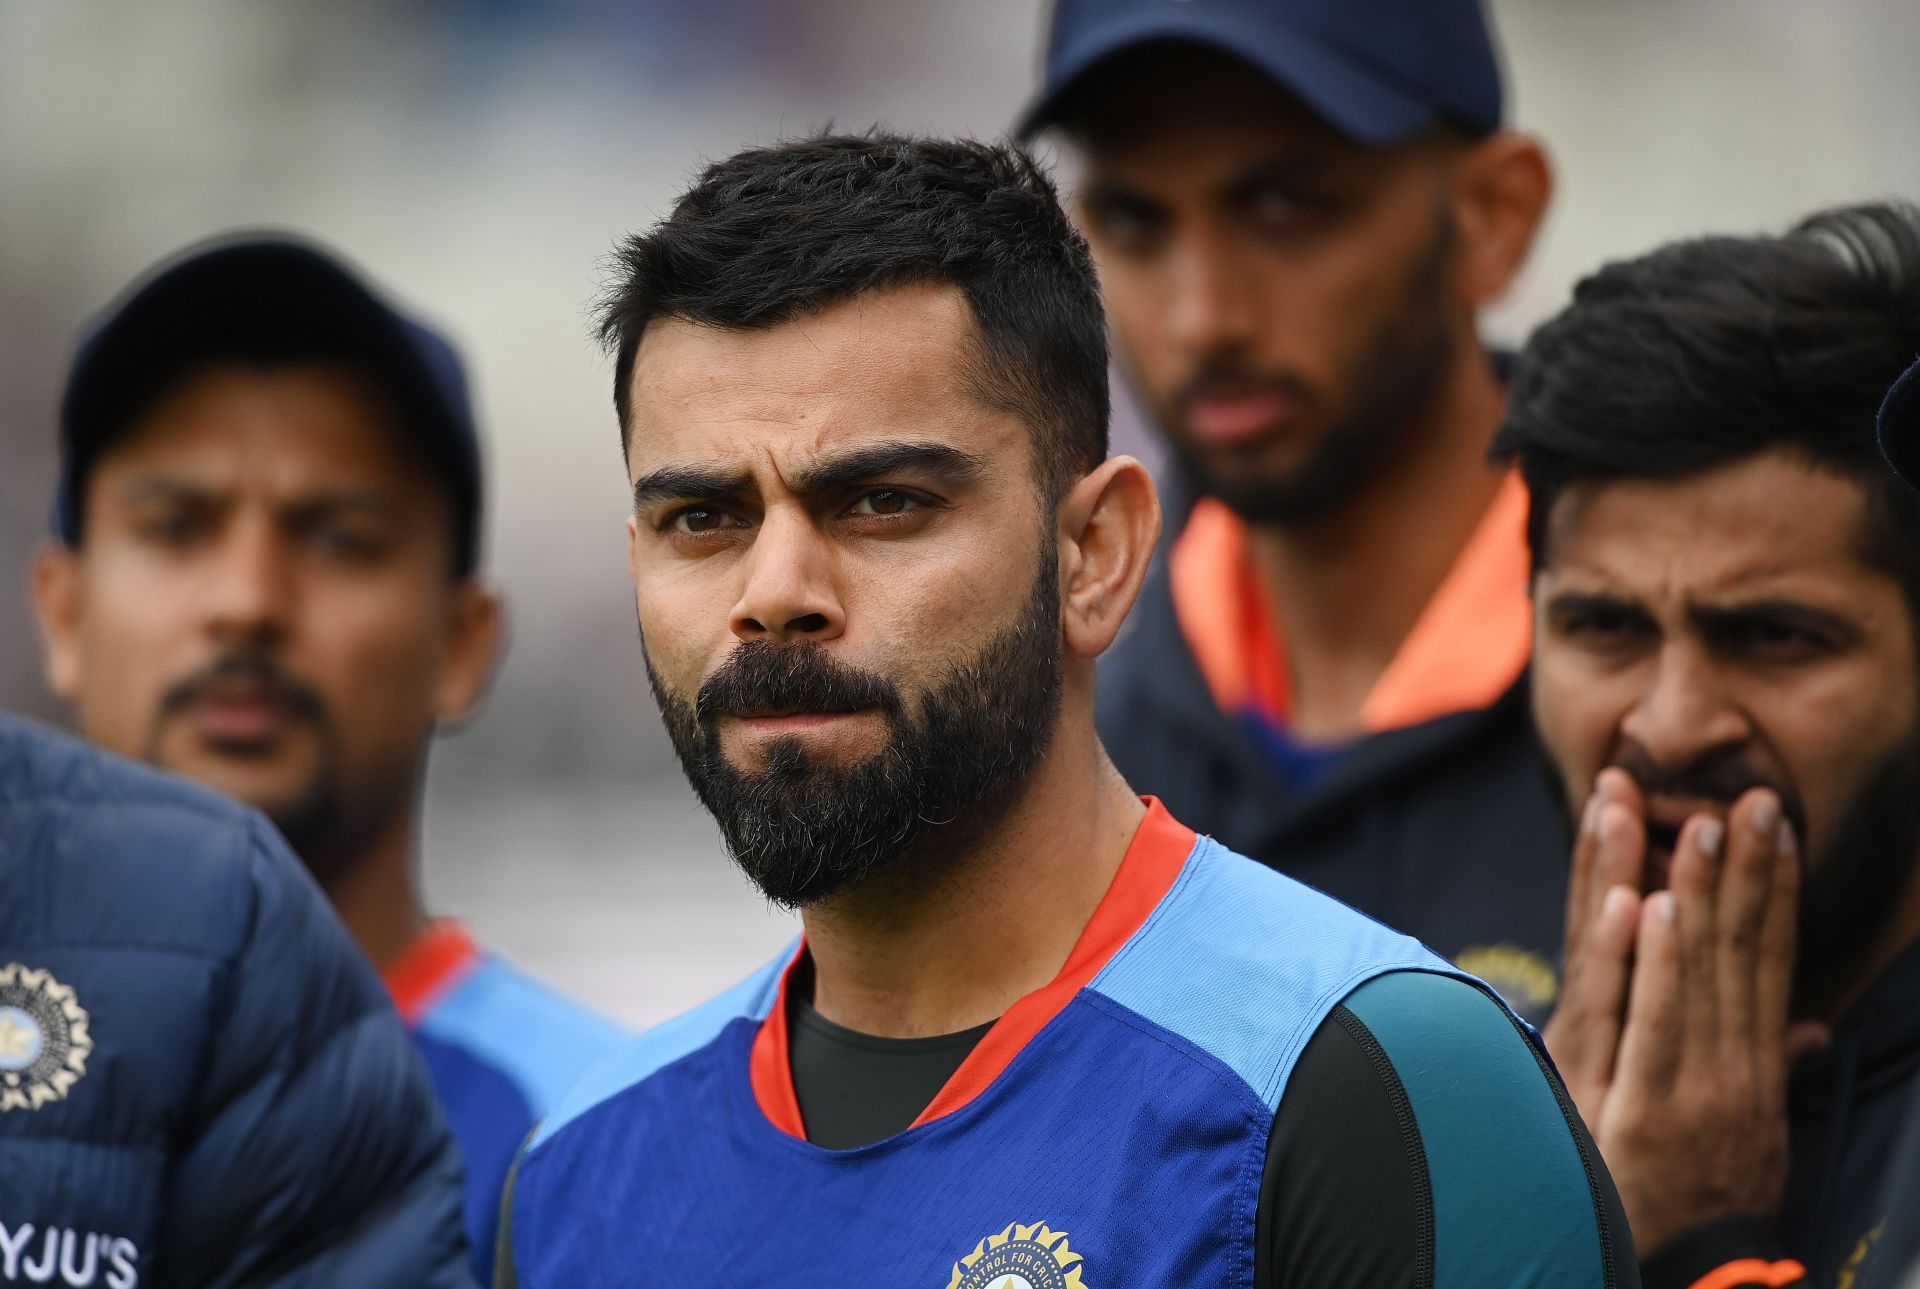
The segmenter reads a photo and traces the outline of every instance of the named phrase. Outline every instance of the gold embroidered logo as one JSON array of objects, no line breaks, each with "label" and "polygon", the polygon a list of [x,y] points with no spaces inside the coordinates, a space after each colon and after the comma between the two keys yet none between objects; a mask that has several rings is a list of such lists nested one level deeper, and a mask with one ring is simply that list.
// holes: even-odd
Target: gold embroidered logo
[{"label": "gold embroidered logo", "polygon": [[1542,1021],[1558,997],[1559,980],[1551,964],[1542,955],[1510,943],[1490,944],[1463,948],[1454,958],[1455,965],[1493,988],[1515,1012],[1536,1023]]},{"label": "gold embroidered logo", "polygon": [[1025,1225],[1015,1223],[987,1238],[955,1265],[947,1289],[1087,1289],[1081,1277],[1083,1257],[1069,1248],[1067,1232],[1054,1232],[1044,1223]]},{"label": "gold embroidered logo", "polygon": [[92,1049],[88,1013],[80,1007],[73,989],[60,983],[50,973],[13,962],[0,967],[0,1111],[35,1110],[65,1097],[86,1072],[86,1060]]}]

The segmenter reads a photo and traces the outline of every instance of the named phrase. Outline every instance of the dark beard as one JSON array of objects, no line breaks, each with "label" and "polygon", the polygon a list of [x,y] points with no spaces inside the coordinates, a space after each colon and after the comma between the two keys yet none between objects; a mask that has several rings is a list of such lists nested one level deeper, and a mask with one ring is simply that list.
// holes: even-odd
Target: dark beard
[{"label": "dark beard", "polygon": [[[1284,477],[1257,477],[1209,470],[1200,455],[1187,449],[1176,435],[1169,444],[1189,484],[1200,495],[1215,496],[1250,524],[1302,525],[1339,510],[1364,491],[1420,424],[1421,414],[1433,404],[1454,363],[1458,346],[1449,322],[1448,279],[1455,237],[1450,217],[1440,213],[1432,242],[1411,271],[1397,306],[1391,310],[1343,384],[1354,400],[1348,415],[1328,426],[1303,462]],[[1251,375],[1235,363],[1210,368],[1194,384]]]},{"label": "dark beard", "polygon": [[[1841,808],[1831,838],[1820,854],[1809,857],[1804,866],[1799,911],[1793,1011],[1795,1017],[1824,1016],[1830,1001],[1848,990],[1880,943],[1920,862],[1920,731],[1915,731],[1887,755]],[[1735,756],[1713,756],[1680,772],[1665,772],[1643,757],[1630,754],[1616,761],[1647,794],[1722,802],[1729,808],[1747,791],[1762,786],[1775,792],[1803,850],[1808,833],[1804,802],[1785,785],[1757,775]]]},{"label": "dark beard", "polygon": [[1794,1016],[1824,1016],[1833,1001],[1855,986],[1868,958],[1882,947],[1881,942],[1920,863],[1920,736],[1911,737],[1886,758],[1849,804],[1837,824],[1831,843],[1805,873],[1800,906],[1794,1005]]},{"label": "dark beard", "polygon": [[[737,647],[691,702],[663,688],[648,659],[648,678],[684,771],[699,798],[716,820],[735,862],[771,901],[788,909],[808,906],[985,829],[1004,815],[1050,742],[1061,702],[1062,651],[1056,553],[1049,541],[1022,616],[969,662],[957,663],[920,700],[917,719],[909,715],[898,689],[878,675],[848,668],[817,644],[752,641]],[[740,771],[721,750],[717,722],[723,715],[769,711],[820,713],[876,709],[887,719],[888,737],[883,750],[851,768],[814,764],[798,739],[777,739],[768,749],[764,771]]]}]

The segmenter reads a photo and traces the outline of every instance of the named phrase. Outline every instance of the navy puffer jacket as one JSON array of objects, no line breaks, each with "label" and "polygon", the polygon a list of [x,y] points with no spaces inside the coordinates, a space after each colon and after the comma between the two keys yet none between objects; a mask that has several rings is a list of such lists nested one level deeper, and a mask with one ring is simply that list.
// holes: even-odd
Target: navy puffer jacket
[{"label": "navy puffer jacket", "polygon": [[305,872],[259,815],[186,783],[107,756],[65,736],[0,715],[0,1285],[143,1286],[433,1286],[469,1284],[462,1229],[460,1167],[424,1070],[382,988]]}]

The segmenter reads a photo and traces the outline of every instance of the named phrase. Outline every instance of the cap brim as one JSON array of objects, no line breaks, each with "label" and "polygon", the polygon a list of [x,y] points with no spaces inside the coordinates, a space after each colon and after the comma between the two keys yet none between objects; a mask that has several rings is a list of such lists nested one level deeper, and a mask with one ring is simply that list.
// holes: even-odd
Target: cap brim
[{"label": "cap brim", "polygon": [[1916,361],[1902,374],[1889,391],[1878,413],[1877,428],[1879,446],[1889,464],[1909,486],[1920,489],[1920,361]]},{"label": "cap brim", "polygon": [[1404,142],[1439,123],[1440,116],[1429,104],[1400,92],[1328,45],[1296,30],[1255,31],[1203,11],[1166,6],[1147,13],[1128,14],[1084,34],[1050,58],[1046,87],[1018,118],[1015,136],[1026,140],[1056,122],[1061,106],[1102,63],[1127,50],[1155,42],[1185,42],[1208,46],[1246,62],[1290,92],[1344,136],[1367,146],[1382,147]]}]

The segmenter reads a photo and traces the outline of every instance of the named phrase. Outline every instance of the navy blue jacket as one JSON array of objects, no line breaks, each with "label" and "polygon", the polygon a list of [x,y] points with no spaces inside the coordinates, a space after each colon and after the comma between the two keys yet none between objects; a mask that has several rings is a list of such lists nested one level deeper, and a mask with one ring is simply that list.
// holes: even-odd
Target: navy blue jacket
[{"label": "navy blue jacket", "polygon": [[261,817],[219,797],[35,726],[0,717],[0,1282],[88,1286],[446,1286],[472,1283],[462,1230],[460,1165],[420,1060],[383,990],[315,886]]}]

